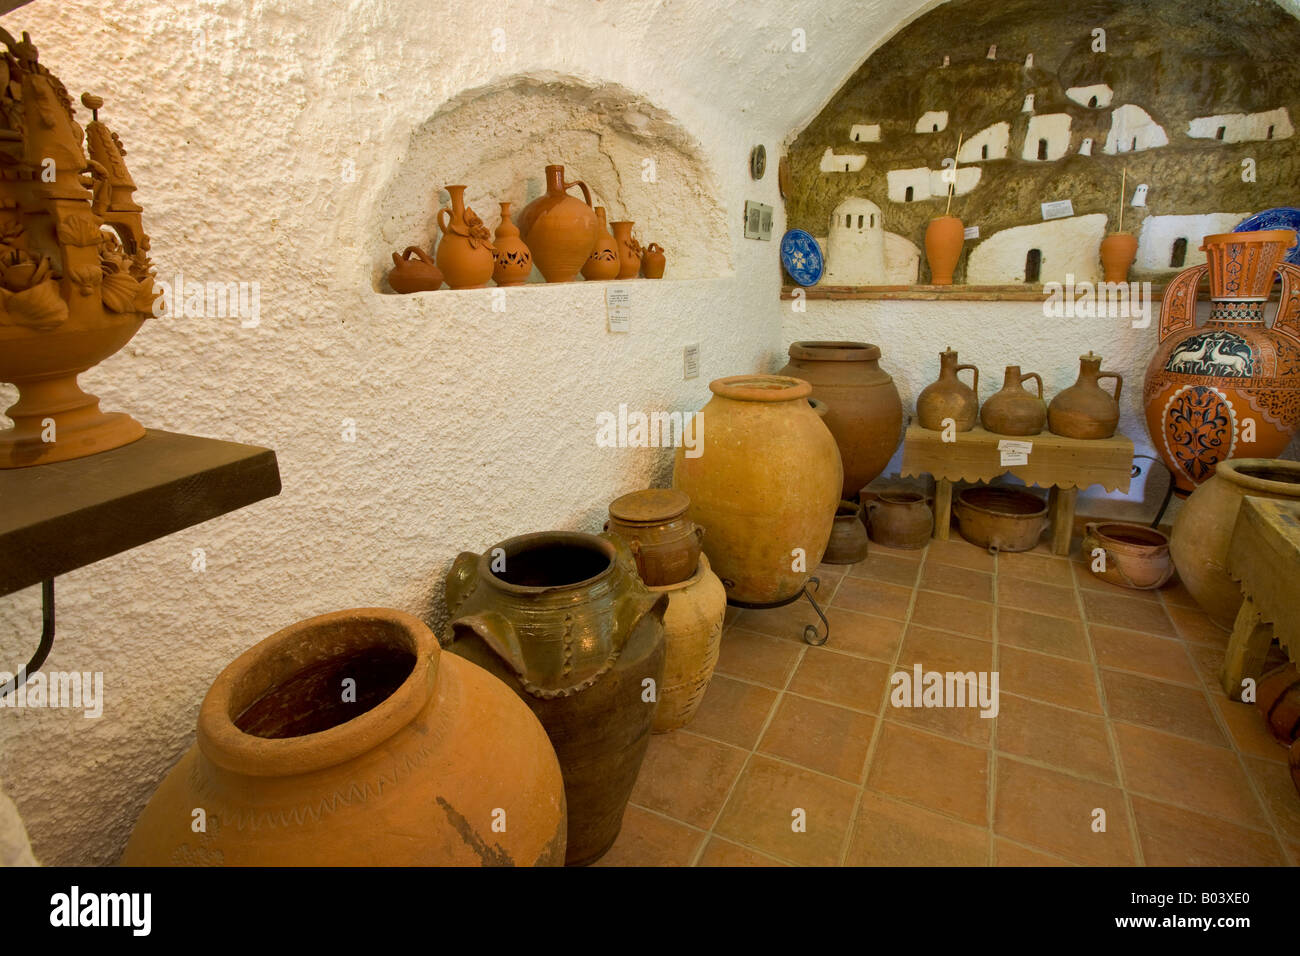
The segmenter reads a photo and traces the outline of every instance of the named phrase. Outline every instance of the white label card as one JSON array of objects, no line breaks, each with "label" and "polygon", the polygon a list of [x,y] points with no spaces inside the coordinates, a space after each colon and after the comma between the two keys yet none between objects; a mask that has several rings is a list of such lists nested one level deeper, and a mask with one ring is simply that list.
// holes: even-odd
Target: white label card
[{"label": "white label card", "polygon": [[980,228],[977,226],[969,226],[964,228],[964,239],[970,240],[979,238],[980,232]]},{"label": "white label card", "polygon": [[692,344],[684,347],[684,379],[693,379],[698,377],[699,373],[699,344]]},{"label": "white label card", "polygon": [[1074,215],[1072,200],[1061,200],[1041,203],[1041,212],[1043,220],[1047,220],[1071,217]]},{"label": "white label card", "polygon": [[1033,442],[1003,439],[999,441],[998,448],[1000,456],[1000,465],[1005,466],[1023,465],[1028,463],[1028,458],[1033,446]]},{"label": "white label card", "polygon": [[630,332],[630,302],[631,294],[628,287],[619,287],[607,287],[606,292],[606,297],[608,328],[610,332]]}]

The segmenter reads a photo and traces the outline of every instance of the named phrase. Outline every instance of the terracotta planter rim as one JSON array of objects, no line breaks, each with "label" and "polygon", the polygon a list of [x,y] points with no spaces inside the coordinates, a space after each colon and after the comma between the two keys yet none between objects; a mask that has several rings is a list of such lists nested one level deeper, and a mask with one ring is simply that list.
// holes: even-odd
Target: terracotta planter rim
[{"label": "terracotta planter rim", "polygon": [[[1104,521],[1088,523],[1087,528],[1099,538],[1118,550],[1129,550],[1140,552],[1168,550],[1170,537],[1158,529],[1131,522]],[[1144,542],[1131,540],[1134,536],[1149,539]]]},{"label": "terracotta planter rim", "polygon": [[697,584],[704,578],[706,573],[711,571],[711,567],[705,554],[701,551],[695,572],[689,577],[682,581],[666,585],[646,586],[647,590],[654,594],[678,591]]},{"label": "terracotta planter rim", "polygon": [[710,390],[718,396],[738,401],[763,402],[770,403],[791,401],[812,396],[812,385],[806,381],[798,378],[776,375],[755,374],[731,376],[714,380],[710,384]]},{"label": "terracotta planter rim", "polygon": [[[439,669],[440,646],[429,627],[413,615],[387,608],[357,608],[323,614],[289,625],[245,651],[218,675],[199,708],[197,743],[205,758],[233,773],[258,777],[288,776],[323,770],[363,755],[410,723],[427,704]],[[410,673],[388,697],[364,713],[322,731],[292,737],[266,738],[244,732],[234,722],[248,707],[308,665],[339,657],[339,640],[321,641],[322,632],[336,631],[356,649],[385,646],[408,649],[415,658]]]},{"label": "terracotta planter rim", "polygon": [[851,341],[795,341],[788,347],[788,354],[792,359],[810,361],[845,362],[876,361],[881,358],[881,349],[876,345],[870,343]]},{"label": "terracotta planter rim", "polygon": [[891,492],[887,491],[876,494],[876,498],[893,504],[911,504],[922,503],[927,500],[927,496],[919,492],[903,491],[899,491]]},{"label": "terracotta planter rim", "polygon": [[[611,575],[617,564],[617,549],[607,540],[599,536],[580,532],[548,531],[516,536],[496,543],[478,557],[479,579],[494,589],[505,593],[524,596],[538,596],[549,593],[575,591],[588,588]],[[581,580],[551,585],[520,585],[502,579],[491,568],[494,553],[500,548],[508,558],[542,544],[557,544],[599,552],[609,559],[606,567],[595,574]]]},{"label": "terracotta planter rim", "polygon": [[[1236,485],[1272,494],[1281,497],[1293,498],[1300,497],[1300,463],[1281,459],[1256,459],[1238,458],[1219,462],[1216,467],[1217,476]],[[1250,473],[1259,471],[1290,476],[1285,478],[1265,477]]]}]

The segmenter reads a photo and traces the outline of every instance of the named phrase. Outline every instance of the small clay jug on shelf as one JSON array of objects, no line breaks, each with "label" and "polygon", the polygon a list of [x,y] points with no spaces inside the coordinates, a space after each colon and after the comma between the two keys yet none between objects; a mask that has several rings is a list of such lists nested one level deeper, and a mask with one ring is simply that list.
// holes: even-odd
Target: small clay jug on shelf
[{"label": "small clay jug on shelf", "polygon": [[863,509],[860,504],[847,500],[841,500],[832,527],[830,539],[822,559],[825,564],[854,564],[865,560],[868,555],[868,538],[865,525],[862,519]]},{"label": "small clay jug on shelf", "polygon": [[395,292],[405,294],[439,289],[444,281],[443,275],[431,257],[419,247],[411,246],[405,249],[402,254],[392,253],[394,265],[387,275],[388,282]]},{"label": "small clay jug on shelf", "polygon": [[964,239],[964,225],[958,217],[948,215],[932,219],[927,227],[924,240],[927,261],[931,272],[931,285],[952,285],[954,272],[961,255]]},{"label": "small clay jug on shelf", "polygon": [[[946,419],[952,419],[958,432],[963,432],[971,430],[978,420],[979,404],[978,394],[979,372],[976,366],[968,364],[958,364],[958,352],[949,348],[939,354],[941,365],[939,378],[923,389],[917,399],[916,407],[918,423],[924,428],[932,430],[943,430]],[[969,387],[959,380],[958,372],[970,369],[973,373],[973,385]]]},{"label": "small clay jug on shelf", "polygon": [[1129,271],[1136,256],[1138,245],[1137,239],[1132,233],[1117,232],[1106,236],[1100,243],[1100,256],[1103,268],[1104,279],[1108,282],[1127,282]]},{"label": "small clay jug on shelf", "polygon": [[[548,282],[565,282],[573,280],[587,261],[597,242],[597,217],[592,205],[591,193],[584,181],[565,182],[563,165],[547,165],[546,170],[546,193],[529,203],[519,215],[517,222],[521,235],[531,252],[539,270]],[[576,186],[581,189],[584,200],[568,195],[567,191]]]},{"label": "small clay jug on shelf", "polygon": [[645,489],[616,498],[609,506],[610,519],[605,523],[604,530],[626,541],[634,557],[640,577],[647,586],[660,587],[677,584],[696,574],[704,531],[686,516],[691,503],[686,493],[673,489]]},{"label": "small clay jug on shelf", "polygon": [[639,243],[633,235],[634,221],[617,221],[610,224],[618,250],[620,265],[617,279],[628,279],[637,277],[640,268],[643,251]]},{"label": "small clay jug on shelf", "polygon": [[[1103,439],[1113,436],[1118,423],[1120,410],[1118,402],[1123,382],[1121,373],[1100,371],[1102,358],[1090,352],[1080,357],[1080,371],[1076,382],[1056,395],[1048,407],[1048,427],[1053,434],[1080,439]],[[1099,379],[1113,378],[1116,384],[1113,396],[1099,386]]]},{"label": "small clay jug on shelf", "polygon": [[641,266],[642,275],[649,279],[659,279],[663,277],[666,266],[666,259],[663,248],[657,243],[652,242],[646,248],[643,254]]},{"label": "small clay jug on shelf", "polygon": [[885,547],[906,550],[917,550],[926,547],[933,531],[934,517],[929,497],[918,492],[904,491],[887,491],[876,494],[864,488],[861,494],[868,519],[871,540]]},{"label": "small clay jug on shelf", "polygon": [[617,244],[609,232],[605,206],[595,207],[597,222],[597,238],[596,243],[581,271],[585,279],[589,281],[612,280],[618,276],[620,266],[618,248]]},{"label": "small clay jug on shelf", "polygon": [[[1036,373],[1021,373],[1019,366],[1010,365],[1006,369],[1003,388],[985,401],[980,412],[981,423],[986,430],[998,434],[1012,436],[1029,436],[1039,434],[1045,424],[1047,410],[1042,396],[1043,388],[1041,376]],[[1025,390],[1022,383],[1029,379],[1035,379],[1038,389],[1037,397]]]},{"label": "small clay jug on shelf", "polygon": [[452,185],[444,187],[451,197],[451,207],[438,210],[437,221],[442,237],[437,247],[436,262],[451,289],[482,288],[492,276],[494,267],[494,248],[490,241],[490,234],[480,218],[464,202],[465,185]]},{"label": "small clay jug on shelf", "polygon": [[510,202],[501,202],[501,221],[495,232],[495,244],[493,278],[498,286],[514,286],[524,283],[531,273],[533,262],[531,253],[527,245],[520,237],[519,231],[510,218]]}]

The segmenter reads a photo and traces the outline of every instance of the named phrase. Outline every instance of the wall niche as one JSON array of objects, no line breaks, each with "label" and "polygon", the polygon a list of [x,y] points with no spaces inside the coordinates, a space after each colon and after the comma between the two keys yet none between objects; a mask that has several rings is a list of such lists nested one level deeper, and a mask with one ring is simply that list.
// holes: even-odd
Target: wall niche
[{"label": "wall niche", "polygon": [[[641,245],[656,241],[667,251],[667,280],[724,276],[733,270],[731,244],[717,186],[699,145],[670,114],[619,85],[589,83],[567,75],[517,75],[456,96],[411,133],[404,157],[380,192],[366,241],[374,290],[391,292],[384,278],[394,252],[415,244],[433,253],[438,209],[449,202],[444,185],[467,184],[466,200],[493,233],[500,220],[500,201],[512,201],[512,215],[545,191],[544,170],[547,164],[563,164],[567,180],[585,180],[596,204],[606,206],[609,220],[632,219]],[[528,283],[543,282],[536,267]]]}]

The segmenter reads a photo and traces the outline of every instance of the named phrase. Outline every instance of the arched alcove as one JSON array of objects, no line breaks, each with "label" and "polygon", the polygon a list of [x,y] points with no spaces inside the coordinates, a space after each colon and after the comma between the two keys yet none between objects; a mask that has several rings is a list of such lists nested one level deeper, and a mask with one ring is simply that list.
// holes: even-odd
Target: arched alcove
[{"label": "arched alcove", "polygon": [[499,201],[512,201],[515,214],[544,191],[544,166],[564,164],[567,179],[587,182],[596,205],[607,206],[609,220],[632,219],[641,243],[657,242],[667,250],[669,279],[704,278],[732,272],[731,248],[716,181],[697,142],[670,114],[620,85],[591,83],[572,77],[519,75],[454,97],[411,133],[404,157],[374,203],[366,239],[373,288],[388,292],[383,276],[391,265],[390,253],[413,244],[430,249],[437,234],[436,213],[447,200],[443,185],[467,184],[466,201],[493,232],[500,220]]}]

